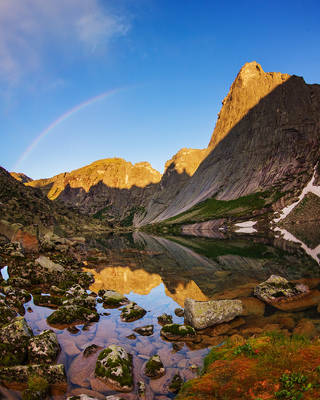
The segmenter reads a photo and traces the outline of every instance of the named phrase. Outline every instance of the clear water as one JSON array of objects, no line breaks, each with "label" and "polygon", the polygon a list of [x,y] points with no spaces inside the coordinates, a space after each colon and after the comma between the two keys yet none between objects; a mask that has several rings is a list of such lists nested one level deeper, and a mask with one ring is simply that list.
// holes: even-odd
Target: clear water
[{"label": "clear water", "polygon": [[[72,333],[66,329],[59,329],[47,325],[46,318],[54,311],[48,308],[35,306],[32,300],[25,305],[25,309],[31,308],[32,312],[27,311],[24,316],[36,335],[48,327],[56,332],[61,348],[58,363],[64,363],[68,378],[67,394],[89,393],[95,397],[116,393],[94,377],[94,370],[97,354],[85,359],[82,354],[85,348],[93,343],[103,348],[111,344],[117,344],[122,346],[133,355],[135,383],[140,380],[145,382],[147,389],[147,399],[162,399],[175,397],[168,390],[168,384],[178,371],[185,380],[197,375],[196,367],[201,367],[203,358],[210,348],[210,343],[203,341],[197,344],[190,343],[184,344],[178,352],[174,350],[172,344],[161,338],[157,317],[164,312],[173,316],[174,322],[183,323],[183,318],[175,317],[174,310],[178,307],[183,307],[184,300],[189,297],[199,300],[205,300],[224,293],[240,290],[250,283],[257,283],[268,278],[272,274],[279,274],[290,279],[320,276],[318,264],[297,245],[271,236],[236,237],[232,239],[222,240],[194,237],[172,237],[162,238],[139,233],[131,235],[88,238],[89,243],[100,251],[100,264],[93,268],[88,257],[88,269],[95,275],[95,282],[90,289],[96,292],[100,289],[111,289],[119,291],[148,311],[142,319],[129,323],[121,322],[119,309],[105,309],[98,303],[97,310],[101,314],[99,322],[87,326],[77,325],[78,332]],[[156,380],[151,380],[143,375],[143,366],[150,355],[159,354],[166,368],[166,376]],[[148,324],[154,324],[154,332],[152,336],[137,336],[133,341],[127,337],[133,333],[133,329]],[[120,394],[124,399],[136,399],[136,393]],[[63,399],[64,394],[55,393],[53,399]],[[11,396],[19,396],[18,392],[10,391]],[[211,344],[218,345],[222,338]],[[111,315],[102,315],[105,311]]]}]

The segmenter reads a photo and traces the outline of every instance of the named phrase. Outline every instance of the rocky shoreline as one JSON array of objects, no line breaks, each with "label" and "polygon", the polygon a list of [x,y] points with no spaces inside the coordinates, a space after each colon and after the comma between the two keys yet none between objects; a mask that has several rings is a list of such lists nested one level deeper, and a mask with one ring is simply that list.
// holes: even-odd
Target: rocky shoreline
[{"label": "rocky shoreline", "polygon": [[[0,247],[1,267],[7,266],[8,277],[0,275],[0,382],[5,387],[13,387],[18,381],[22,386],[24,400],[52,398],[62,398],[67,389],[67,376],[63,362],[56,364],[61,347],[54,330],[46,329],[35,335],[24,317],[26,312],[32,312],[32,308],[26,310],[24,305],[32,299],[35,305],[52,309],[46,320],[50,327],[75,333],[79,330],[76,325],[82,324],[84,330],[100,320],[98,305],[102,305],[104,309],[121,309],[120,319],[128,325],[143,318],[148,311],[114,290],[101,290],[97,293],[88,290],[94,279],[91,273],[82,269],[88,269],[88,254],[95,254],[94,249],[87,253],[82,247],[81,256],[74,257],[74,247],[66,242],[63,248],[46,243],[40,253],[26,253],[19,243],[13,243],[3,240]],[[302,311],[309,309],[316,313],[320,312],[320,294],[318,290],[320,278],[304,279],[293,282],[278,276],[273,276],[259,284],[251,283],[217,295],[212,300],[199,302],[192,299],[186,299],[185,309],[176,309],[175,314],[184,319],[184,324],[174,323],[171,314],[158,315],[158,322],[161,327],[161,339],[172,343],[172,352],[179,352],[185,344],[192,350],[205,349],[235,340],[244,340],[271,331],[287,336],[300,335],[312,339],[318,336],[320,325],[314,320],[304,318]],[[184,380],[179,374],[167,376],[166,362],[155,352],[146,360],[137,381],[136,359],[117,343],[103,349],[93,342],[84,347],[82,357],[94,366],[94,378],[116,391],[131,394],[128,398],[148,399],[148,384],[142,379],[161,380],[164,376],[167,393],[177,393]],[[142,325],[131,330],[130,339],[135,340],[137,335],[146,336],[154,335],[154,325]],[[75,399],[102,398],[95,395],[90,397],[90,390],[79,393],[69,398]],[[194,365],[194,373],[200,365]],[[94,262],[90,262],[90,267],[95,267]],[[112,395],[112,399],[122,398]]]}]

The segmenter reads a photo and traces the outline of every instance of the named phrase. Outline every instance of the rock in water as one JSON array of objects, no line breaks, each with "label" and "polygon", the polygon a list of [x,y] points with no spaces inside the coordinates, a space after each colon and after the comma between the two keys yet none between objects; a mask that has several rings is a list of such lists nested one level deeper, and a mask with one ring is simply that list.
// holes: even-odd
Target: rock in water
[{"label": "rock in water", "polygon": [[133,383],[132,364],[132,356],[126,352],[124,348],[115,345],[111,345],[101,352],[98,357],[95,370],[95,375],[115,390],[123,392],[129,392],[133,389],[134,381]]},{"label": "rock in water", "polygon": [[56,334],[50,330],[46,330],[30,339],[28,346],[28,359],[30,363],[37,364],[41,364],[54,363],[60,350],[60,348]]},{"label": "rock in water", "polygon": [[131,322],[137,320],[141,318],[146,314],[146,310],[145,310],[139,306],[134,302],[131,302],[121,310],[121,319],[126,322]]},{"label": "rock in water", "polygon": [[103,304],[105,308],[110,307],[119,307],[124,305],[128,303],[129,301],[126,297],[119,293],[115,291],[110,290],[106,290],[108,291],[105,291],[102,297],[103,301]]},{"label": "rock in water", "polygon": [[138,333],[140,335],[145,336],[149,336],[153,334],[154,330],[154,326],[152,325],[145,325],[147,326],[143,326],[135,328],[134,331]]},{"label": "rock in water", "polygon": [[144,372],[146,376],[150,377],[152,379],[157,379],[165,375],[165,369],[159,355],[153,355],[147,362],[145,366]]},{"label": "rock in water", "polygon": [[30,377],[35,376],[40,376],[46,379],[49,384],[64,383],[66,382],[66,378],[65,369],[63,364],[53,365],[49,365],[42,364],[38,365],[23,365],[8,367],[0,367],[0,381],[5,382],[11,382],[26,383]]},{"label": "rock in water", "polygon": [[166,324],[168,325],[164,325],[160,332],[161,336],[162,336],[169,340],[178,341],[193,341],[195,340],[197,336],[195,331],[194,328],[188,325],[170,324]]},{"label": "rock in water", "polygon": [[186,299],[184,304],[185,316],[185,321],[197,329],[203,329],[208,327],[214,325],[229,321],[242,314],[243,310],[242,302],[239,300],[222,300],[196,301],[192,299]]},{"label": "rock in water", "polygon": [[62,324],[60,325],[70,324],[76,322],[80,323],[81,322],[95,322],[99,320],[99,314],[94,310],[93,310],[75,305],[71,305],[67,306],[63,306],[51,314],[47,319],[48,323],[53,324]]},{"label": "rock in water", "polygon": [[264,301],[268,303],[272,303],[278,301],[296,297],[296,296],[305,295],[309,292],[309,288],[303,284],[295,284],[288,281],[284,278],[280,276],[275,275],[271,275],[269,279],[255,287],[254,291],[254,295]]}]

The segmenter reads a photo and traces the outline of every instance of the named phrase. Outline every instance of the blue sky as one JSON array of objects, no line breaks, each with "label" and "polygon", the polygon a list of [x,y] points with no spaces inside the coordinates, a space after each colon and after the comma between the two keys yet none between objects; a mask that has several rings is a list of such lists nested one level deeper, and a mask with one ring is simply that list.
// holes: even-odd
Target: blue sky
[{"label": "blue sky", "polygon": [[[265,71],[279,71],[303,76],[308,83],[320,83],[320,4],[318,0],[288,1],[231,0],[225,1],[212,0],[0,0],[0,129],[1,135],[0,164],[7,169],[23,172],[34,178],[47,177],[80,167],[101,158],[122,157],[132,162],[147,161],[162,172],[165,161],[183,147],[202,148],[207,146],[223,99],[241,66],[246,62],[255,60],[260,63]],[[56,125],[54,123],[69,111],[95,97],[114,89],[113,94],[83,106]],[[31,151],[26,153],[30,145],[52,124],[54,124]]]}]

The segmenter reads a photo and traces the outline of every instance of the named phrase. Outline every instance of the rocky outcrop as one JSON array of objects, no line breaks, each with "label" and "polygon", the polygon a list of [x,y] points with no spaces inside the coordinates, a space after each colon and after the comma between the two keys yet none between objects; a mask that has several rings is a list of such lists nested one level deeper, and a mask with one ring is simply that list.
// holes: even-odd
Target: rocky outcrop
[{"label": "rocky outcrop", "polygon": [[201,302],[190,299],[186,299],[185,304],[185,320],[196,329],[202,329],[218,324],[229,321],[242,314],[243,312],[243,306],[241,300],[210,300],[205,302]]},{"label": "rocky outcrop", "polygon": [[27,183],[33,181],[33,179],[22,173],[10,172],[11,176],[22,183]]}]

